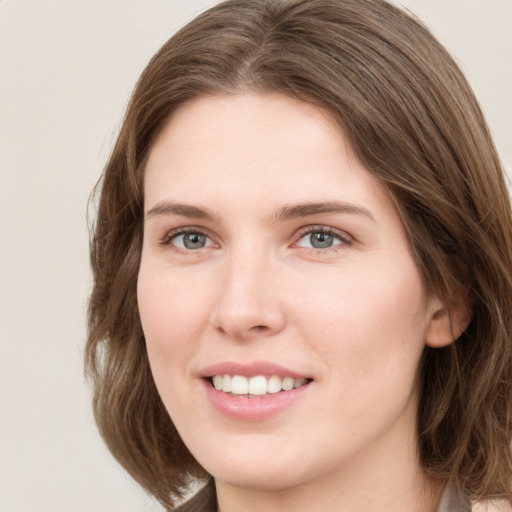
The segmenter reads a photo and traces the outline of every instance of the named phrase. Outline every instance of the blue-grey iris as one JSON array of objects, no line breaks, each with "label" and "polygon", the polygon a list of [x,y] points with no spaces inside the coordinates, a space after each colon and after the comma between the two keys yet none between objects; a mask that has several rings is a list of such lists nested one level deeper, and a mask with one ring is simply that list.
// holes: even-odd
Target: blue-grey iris
[{"label": "blue-grey iris", "polygon": [[332,246],[334,238],[332,235],[325,233],[317,232],[310,235],[310,240],[311,246],[317,249],[328,248]]},{"label": "blue-grey iris", "polygon": [[207,236],[199,233],[189,233],[183,235],[183,245],[188,249],[200,249],[206,246]]}]

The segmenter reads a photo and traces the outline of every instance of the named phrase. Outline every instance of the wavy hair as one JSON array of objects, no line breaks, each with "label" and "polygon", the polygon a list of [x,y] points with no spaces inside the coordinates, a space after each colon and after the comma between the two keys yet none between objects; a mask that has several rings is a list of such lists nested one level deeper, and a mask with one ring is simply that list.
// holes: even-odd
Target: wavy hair
[{"label": "wavy hair", "polygon": [[361,162],[385,184],[404,222],[415,259],[428,292],[443,297],[447,305],[460,295],[471,305],[472,321],[460,338],[444,349],[426,348],[421,364],[421,398],[418,416],[418,443],[421,464],[427,474],[451,480],[466,498],[512,497],[511,413],[512,401],[512,218],[504,173],[478,102],[456,63],[422,23],[409,14],[383,0],[227,0],[200,15],[170,39],[151,60],[135,87],[116,143],[97,189],[99,203],[91,237],[90,253],[94,282],[89,304],[86,369],[94,387],[94,412],[101,434],[115,457],[166,509],[172,511],[193,479],[208,477],[182,442],[160,399],[151,374],[137,307],[136,288],[142,241],[144,165],[155,138],[179,106],[196,97],[213,93],[236,94],[243,91],[278,92],[326,108],[335,117]]}]

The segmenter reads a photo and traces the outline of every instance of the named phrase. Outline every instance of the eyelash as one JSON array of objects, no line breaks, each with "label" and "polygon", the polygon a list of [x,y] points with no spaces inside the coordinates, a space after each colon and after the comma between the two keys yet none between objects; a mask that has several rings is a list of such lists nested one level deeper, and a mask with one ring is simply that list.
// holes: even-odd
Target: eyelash
[{"label": "eyelash", "polygon": [[[303,238],[314,233],[318,233],[338,239],[340,243],[327,248],[301,247],[315,255],[324,254],[332,252],[336,252],[347,246],[352,245],[353,241],[349,235],[343,232],[324,225],[315,225],[302,228],[296,237],[294,237],[295,241],[291,246],[302,247],[297,245]],[[208,232],[202,228],[190,226],[178,228],[167,233],[158,244],[162,246],[171,246],[173,240],[182,235],[193,234],[204,236],[211,240],[213,239]],[[174,245],[173,249],[187,255],[197,255],[199,249],[195,250],[191,249],[183,249]]]},{"label": "eyelash", "polygon": [[[199,235],[204,236],[212,240],[212,238],[208,232],[202,228],[197,227],[193,226],[185,226],[187,227],[178,228],[169,232],[165,234],[161,241],[160,240],[159,245],[164,246],[168,246],[173,245],[172,242],[173,240],[182,235],[191,234],[195,234]],[[184,250],[178,247],[174,246],[174,249],[188,254],[197,252],[193,250]]]},{"label": "eyelash", "polygon": [[319,233],[327,236],[331,236],[341,241],[340,243],[326,248],[316,248],[312,247],[308,248],[304,247],[302,248],[309,250],[311,254],[316,255],[336,252],[344,248],[344,247],[352,245],[353,241],[351,237],[347,233],[322,225],[315,225],[311,226],[308,226],[302,229],[299,233],[295,243],[294,242],[295,247],[304,237],[315,233]]}]

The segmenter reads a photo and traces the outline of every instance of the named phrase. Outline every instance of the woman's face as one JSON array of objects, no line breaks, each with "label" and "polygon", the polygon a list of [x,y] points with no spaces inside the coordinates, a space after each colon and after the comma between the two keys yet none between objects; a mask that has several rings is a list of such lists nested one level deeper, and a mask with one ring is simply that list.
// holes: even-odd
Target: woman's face
[{"label": "woman's face", "polygon": [[439,301],[427,298],[399,216],[384,188],[353,155],[340,128],[319,108],[279,94],[200,97],[183,106],[172,118],[153,146],[146,168],[144,240],[138,286],[138,301],[152,371],[159,393],[184,442],[202,466],[223,484],[254,489],[283,489],[327,478],[353,479],[358,475],[400,474],[417,465],[415,431],[418,388],[417,368]]}]

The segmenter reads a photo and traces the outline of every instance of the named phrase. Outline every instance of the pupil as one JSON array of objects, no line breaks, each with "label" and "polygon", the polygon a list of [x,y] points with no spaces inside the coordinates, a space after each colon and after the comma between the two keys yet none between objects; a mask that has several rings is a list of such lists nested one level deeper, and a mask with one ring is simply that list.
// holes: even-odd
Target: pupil
[{"label": "pupil", "polygon": [[198,249],[204,247],[206,239],[205,235],[203,235],[196,233],[192,233],[190,234],[186,234],[183,239],[184,246],[189,249]]},{"label": "pupil", "polygon": [[314,248],[327,248],[332,246],[333,240],[333,236],[325,233],[313,233],[310,238],[311,244]]}]

